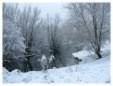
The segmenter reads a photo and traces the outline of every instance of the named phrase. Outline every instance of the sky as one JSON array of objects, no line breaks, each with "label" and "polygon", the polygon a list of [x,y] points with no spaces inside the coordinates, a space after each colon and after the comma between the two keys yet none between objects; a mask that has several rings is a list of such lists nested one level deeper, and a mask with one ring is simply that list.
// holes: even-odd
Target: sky
[{"label": "sky", "polygon": [[[59,15],[61,19],[61,20],[65,19],[66,15],[66,9],[64,8],[66,4],[62,3],[37,3],[33,4],[35,3],[31,4],[33,3],[29,4],[31,7],[38,7],[41,11],[41,16],[42,18],[46,18],[48,14],[50,17],[54,17],[55,15]],[[25,3],[24,5],[26,5]]]},{"label": "sky", "polygon": [[38,6],[41,10],[41,14],[45,16],[48,14],[53,17],[57,14],[61,16],[62,17],[64,17],[66,13],[64,12],[66,11],[64,7],[64,4],[58,3],[45,3],[41,4],[37,4]]}]

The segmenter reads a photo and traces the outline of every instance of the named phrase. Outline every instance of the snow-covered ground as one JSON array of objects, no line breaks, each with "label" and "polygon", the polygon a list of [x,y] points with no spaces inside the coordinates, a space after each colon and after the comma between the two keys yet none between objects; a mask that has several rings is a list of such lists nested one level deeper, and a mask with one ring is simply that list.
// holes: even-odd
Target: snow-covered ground
[{"label": "snow-covered ground", "polygon": [[[84,49],[81,51],[72,53],[72,55],[75,57],[77,57],[83,60],[82,61],[81,63],[84,63],[82,64],[87,63],[88,63],[92,62],[96,60],[96,54],[95,56],[94,52]],[[102,54],[101,52],[102,56],[107,57],[105,56],[110,56],[110,43],[111,42],[107,41],[102,45],[102,50],[101,48]]]},{"label": "snow-covered ground", "polygon": [[[109,83],[110,81],[110,52],[109,54],[110,50],[110,47],[108,46],[103,48],[103,53],[104,57],[102,59],[96,60],[92,62],[83,64],[75,65],[67,67],[65,67],[57,69],[56,68],[50,69],[46,71],[32,71],[25,73],[23,73],[17,70],[11,71],[13,72],[8,72],[4,67],[3,72],[3,82],[6,83]],[[84,55],[85,57],[85,54]]]}]

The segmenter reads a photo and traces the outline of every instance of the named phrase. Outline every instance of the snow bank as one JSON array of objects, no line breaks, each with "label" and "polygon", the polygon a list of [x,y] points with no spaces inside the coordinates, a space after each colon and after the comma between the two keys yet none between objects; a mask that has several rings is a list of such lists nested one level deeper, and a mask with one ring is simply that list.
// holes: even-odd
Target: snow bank
[{"label": "snow bank", "polygon": [[32,71],[25,73],[19,72],[16,70],[15,72],[15,70],[11,72],[6,72],[2,75],[4,76],[3,81],[5,83],[104,83],[109,80],[110,80],[110,65],[109,58],[105,57],[107,58],[103,58],[92,63],[82,64],[78,65],[78,66],[76,65],[68,67],[61,68],[57,69],[50,69],[46,71]]},{"label": "snow bank", "polygon": [[80,64],[89,63],[95,61],[96,60],[95,56],[96,57],[94,53],[90,51],[84,50],[81,51],[72,53],[72,54],[74,57],[78,57],[78,58],[82,59],[82,63],[81,61]]},{"label": "snow bank", "polygon": [[76,57],[81,58],[81,59],[89,55],[90,53],[88,51],[84,50],[83,51],[79,51],[79,52],[72,53],[73,56]]},{"label": "snow bank", "polygon": [[[84,50],[72,53],[72,55],[75,57],[77,57],[83,60],[82,61],[81,63],[86,63],[95,61],[97,56],[94,54],[94,52],[86,50],[85,48]],[[104,56],[110,56],[110,41],[107,40],[102,46],[101,52],[102,56],[106,57]]]}]

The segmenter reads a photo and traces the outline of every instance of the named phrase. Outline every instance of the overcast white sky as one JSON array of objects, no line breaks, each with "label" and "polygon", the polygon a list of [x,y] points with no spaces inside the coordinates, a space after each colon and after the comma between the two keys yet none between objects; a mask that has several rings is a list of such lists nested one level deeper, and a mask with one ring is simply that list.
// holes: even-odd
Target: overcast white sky
[{"label": "overcast white sky", "polygon": [[[39,8],[41,11],[41,17],[46,18],[47,16],[48,13],[51,17],[53,17],[57,14],[62,18],[60,19],[64,19],[66,15],[66,9],[63,7],[67,4],[63,3],[34,3],[36,4],[32,3],[28,5],[35,7],[39,7]],[[23,4],[26,5],[28,4]]]},{"label": "overcast white sky", "polygon": [[65,16],[65,12],[66,10],[64,8],[64,4],[58,3],[43,3],[41,4],[37,4],[40,9],[41,9],[42,13],[42,15],[46,16],[48,14],[51,16],[55,16],[53,15],[58,14],[62,16],[62,17]]}]

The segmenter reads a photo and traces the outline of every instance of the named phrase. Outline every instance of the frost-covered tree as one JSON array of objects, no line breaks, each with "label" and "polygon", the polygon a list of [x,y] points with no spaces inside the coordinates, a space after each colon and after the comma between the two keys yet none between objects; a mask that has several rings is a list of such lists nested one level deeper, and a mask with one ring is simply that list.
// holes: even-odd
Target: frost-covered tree
[{"label": "frost-covered tree", "polygon": [[60,18],[57,14],[55,17],[56,18],[49,18],[51,17],[47,16],[47,32],[49,47],[49,51],[50,55],[53,55],[55,59],[54,59],[53,63],[54,62],[52,65],[56,67],[59,67],[59,63],[60,64],[63,66],[65,66],[65,64],[61,56],[62,51],[61,53],[62,50],[61,43],[62,43],[60,38],[61,34],[60,36],[60,29],[59,31],[60,25]]},{"label": "frost-covered tree", "polygon": [[103,37],[107,35],[104,35],[104,31],[105,32],[110,30],[110,4],[108,3],[72,3],[70,4],[69,4],[68,8],[70,12],[70,21],[73,26],[74,27],[80,32],[81,30],[81,35],[85,35],[82,37],[85,37],[85,41],[86,40],[90,43],[91,47],[97,56],[97,58],[101,58],[102,57],[101,54],[101,48],[103,40],[102,36]]},{"label": "frost-covered tree", "polygon": [[10,3],[9,5],[4,4],[3,7],[3,42],[4,46],[3,44],[3,50],[5,55],[12,54],[13,56],[12,57],[16,55],[16,56],[20,53],[24,53],[25,47],[24,42],[23,44],[24,39],[20,31],[22,29],[20,28],[16,25],[16,19],[17,5],[12,5],[12,7]]},{"label": "frost-covered tree", "polygon": [[24,38],[23,37],[20,31],[20,28],[17,28],[12,22],[8,20],[4,20],[3,23],[3,46],[4,50],[3,48],[4,54],[5,55],[11,55],[10,59],[12,57],[13,59],[13,57],[17,58],[18,56],[19,55],[25,52]]},{"label": "frost-covered tree", "polygon": [[[17,64],[13,64],[12,60],[13,61],[14,59],[15,61],[20,59],[19,58],[19,57],[24,54],[25,50],[24,38],[23,37],[20,30],[21,30],[21,28],[17,27],[16,22],[16,13],[17,9],[16,11],[17,7],[16,9],[14,5],[14,7],[9,5],[4,4],[3,7],[3,62],[4,66],[7,66],[11,64],[14,66],[18,65],[18,62]],[[11,67],[10,68],[11,70]]]},{"label": "frost-covered tree", "polygon": [[18,26],[22,28],[21,30],[22,34],[25,39],[24,42],[26,46],[25,53],[25,58],[27,59],[27,63],[29,66],[28,70],[33,70],[33,65],[32,67],[33,63],[32,60],[34,56],[34,54],[37,55],[39,55],[40,51],[37,46],[41,45],[40,42],[40,38],[39,40],[40,35],[39,28],[40,30],[41,21],[40,14],[40,10],[36,7],[37,8],[33,8],[30,6],[26,7],[23,7],[19,16],[18,22]]}]

